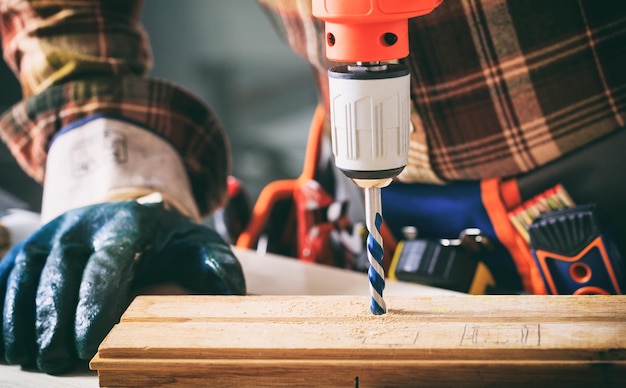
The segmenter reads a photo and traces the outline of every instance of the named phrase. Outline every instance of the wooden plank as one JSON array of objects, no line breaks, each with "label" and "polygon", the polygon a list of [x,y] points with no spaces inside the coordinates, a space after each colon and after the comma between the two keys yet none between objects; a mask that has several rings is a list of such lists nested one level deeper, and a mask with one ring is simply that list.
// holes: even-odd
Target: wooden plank
[{"label": "wooden plank", "polygon": [[121,322],[154,321],[163,322],[167,321],[216,320],[254,320],[264,318],[274,320],[299,319],[309,319],[354,318],[376,320],[403,320],[405,316],[417,319],[429,319],[465,321],[472,316],[478,316],[481,320],[496,319],[545,320],[570,322],[575,320],[624,322],[626,318],[625,296],[610,296],[596,295],[587,297],[573,296],[491,296],[458,294],[454,295],[408,297],[385,297],[390,314],[375,317],[368,312],[369,297],[349,296],[248,296],[148,295],[137,297],[122,316]]},{"label": "wooden plank", "polygon": [[98,370],[101,386],[154,386],[209,384],[219,386],[354,386],[357,378],[361,387],[419,385],[424,386],[448,384],[453,386],[548,384],[589,382],[612,386],[626,386],[626,296],[466,296],[398,297],[386,298],[390,312],[381,316],[371,315],[368,310],[368,298],[349,296],[143,296],[136,299],[101,345],[98,354],[91,362],[91,368]]},{"label": "wooden plank", "polygon": [[112,373],[100,373],[100,384],[104,387],[147,387],[200,386],[223,387],[427,387],[524,387],[532,386],[537,387],[624,387],[623,364],[618,371],[614,365],[599,365],[556,362],[526,362],[510,363],[499,361],[485,362],[434,362],[430,361],[414,362],[407,361],[369,362],[319,362],[263,363],[258,361],[222,362],[188,365],[178,365],[174,359],[166,366],[177,365],[178,369],[149,369],[148,373],[122,369]]}]

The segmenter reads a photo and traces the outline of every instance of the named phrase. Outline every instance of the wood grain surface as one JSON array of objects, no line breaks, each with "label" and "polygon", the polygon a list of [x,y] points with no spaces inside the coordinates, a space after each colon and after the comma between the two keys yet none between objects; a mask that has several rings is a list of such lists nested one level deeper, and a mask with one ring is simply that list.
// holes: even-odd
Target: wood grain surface
[{"label": "wood grain surface", "polygon": [[143,296],[137,298],[101,345],[98,353],[91,363],[91,368],[99,371],[100,386],[175,386],[179,385],[230,386],[304,386],[371,387],[407,386],[581,386],[626,386],[626,296],[431,296],[386,298],[389,312],[381,316],[370,315],[368,307],[369,298],[357,296],[188,296]]}]

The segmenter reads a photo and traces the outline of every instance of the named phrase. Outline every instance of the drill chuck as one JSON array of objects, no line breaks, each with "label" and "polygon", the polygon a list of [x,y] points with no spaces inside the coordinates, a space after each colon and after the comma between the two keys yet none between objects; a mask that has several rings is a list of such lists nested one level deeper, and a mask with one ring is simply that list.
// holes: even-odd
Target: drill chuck
[{"label": "drill chuck", "polygon": [[344,174],[355,181],[360,187],[385,186],[404,169],[407,163],[409,146],[410,122],[410,80],[408,67],[400,64],[385,64],[375,63],[369,64],[346,65],[334,67],[329,70],[329,82],[332,147],[336,165]]}]

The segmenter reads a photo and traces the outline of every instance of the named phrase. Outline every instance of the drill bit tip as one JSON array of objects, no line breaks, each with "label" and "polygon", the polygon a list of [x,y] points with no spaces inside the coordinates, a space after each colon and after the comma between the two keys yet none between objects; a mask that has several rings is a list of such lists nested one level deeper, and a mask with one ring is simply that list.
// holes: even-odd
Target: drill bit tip
[{"label": "drill bit tip", "polygon": [[370,290],[371,298],[370,309],[373,315],[381,315],[386,313],[386,305],[383,299],[383,290],[385,286],[384,271],[382,264],[384,254],[382,238],[380,231],[382,224],[380,188],[374,187],[366,188],[366,223],[369,233],[367,243],[369,267],[368,276],[370,283]]}]

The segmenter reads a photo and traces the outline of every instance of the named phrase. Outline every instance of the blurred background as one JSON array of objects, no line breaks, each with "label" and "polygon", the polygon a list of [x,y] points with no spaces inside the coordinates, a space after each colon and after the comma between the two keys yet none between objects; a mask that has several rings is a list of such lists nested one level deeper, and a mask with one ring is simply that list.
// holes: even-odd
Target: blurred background
[{"label": "blurred background", "polygon": [[[279,37],[255,0],[236,0],[222,1],[190,0],[175,2],[168,0],[145,0],[142,21],[149,35],[153,52],[154,66],[151,75],[178,83],[195,93],[211,107],[225,126],[231,142],[233,158],[233,175],[241,179],[254,201],[265,185],[273,180],[297,177],[301,170],[310,121],[317,102],[316,90],[308,63],[293,53]],[[13,206],[25,207],[39,212],[42,188],[23,173],[2,144],[0,148],[0,209]],[[0,63],[0,110],[4,111],[20,98],[19,85],[4,63]]]}]

